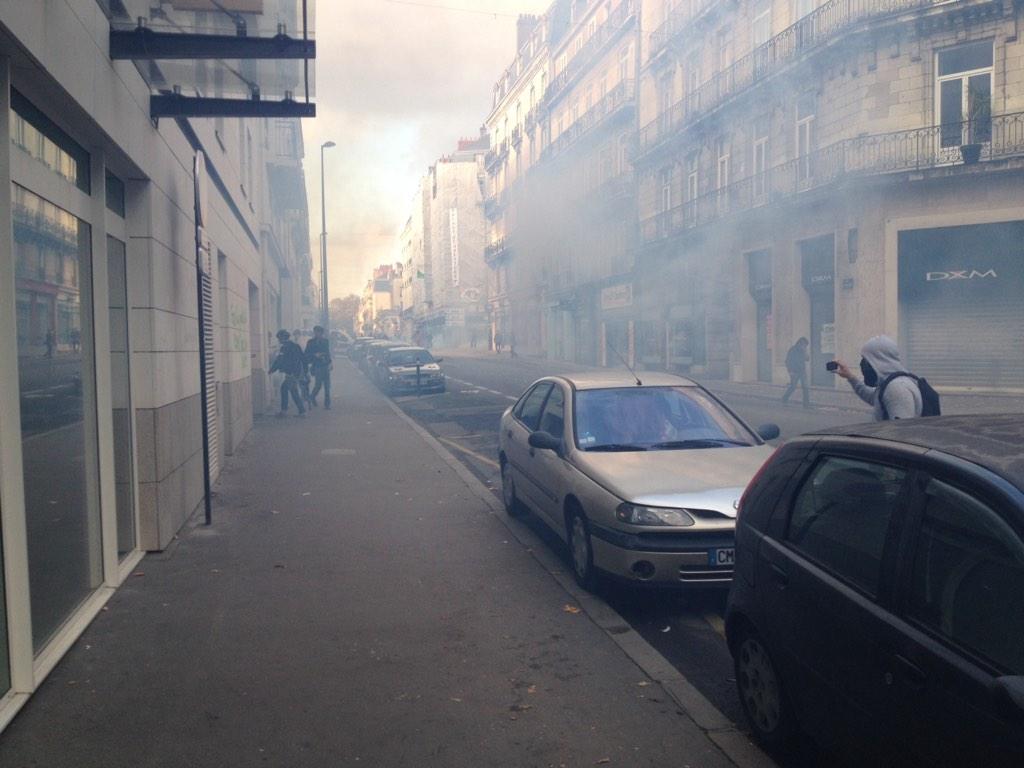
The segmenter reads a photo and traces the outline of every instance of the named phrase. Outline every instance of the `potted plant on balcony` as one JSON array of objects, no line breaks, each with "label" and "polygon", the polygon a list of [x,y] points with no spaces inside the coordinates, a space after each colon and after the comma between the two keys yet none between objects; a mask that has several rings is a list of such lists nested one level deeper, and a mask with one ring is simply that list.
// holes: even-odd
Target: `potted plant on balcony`
[{"label": "potted plant on balcony", "polygon": [[985,93],[969,93],[969,100],[967,122],[966,142],[959,147],[964,164],[973,164],[979,161],[984,141],[991,140],[991,104],[989,94]]}]

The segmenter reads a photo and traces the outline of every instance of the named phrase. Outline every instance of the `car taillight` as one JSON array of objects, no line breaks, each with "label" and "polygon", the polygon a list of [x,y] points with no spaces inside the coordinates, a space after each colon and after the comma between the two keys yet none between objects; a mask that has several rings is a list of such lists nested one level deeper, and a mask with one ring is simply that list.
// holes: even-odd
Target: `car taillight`
[{"label": "car taillight", "polygon": [[738,503],[736,518],[738,522],[746,502],[752,489],[758,482],[779,453],[780,448],[776,448],[770,456],[768,457],[748,483]]}]

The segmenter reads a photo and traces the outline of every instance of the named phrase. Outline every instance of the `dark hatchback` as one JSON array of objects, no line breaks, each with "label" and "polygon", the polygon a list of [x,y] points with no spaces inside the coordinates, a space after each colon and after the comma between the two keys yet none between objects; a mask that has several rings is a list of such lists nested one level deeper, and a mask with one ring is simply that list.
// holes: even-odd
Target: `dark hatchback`
[{"label": "dark hatchback", "polygon": [[768,747],[783,748],[801,731],[829,749],[842,749],[855,765],[1024,766],[1024,416],[945,417],[889,422],[802,436],[781,447],[752,481],[741,502],[737,525],[736,572],[726,611],[726,628],[741,702],[756,737]]}]

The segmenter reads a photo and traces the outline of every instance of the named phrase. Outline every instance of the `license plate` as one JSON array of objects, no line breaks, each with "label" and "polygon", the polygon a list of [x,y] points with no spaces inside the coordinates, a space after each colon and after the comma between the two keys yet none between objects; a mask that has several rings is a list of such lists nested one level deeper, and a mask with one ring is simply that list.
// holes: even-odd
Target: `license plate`
[{"label": "license plate", "polygon": [[719,549],[713,549],[709,551],[709,564],[712,566],[733,566],[735,562],[735,548],[721,548]]}]

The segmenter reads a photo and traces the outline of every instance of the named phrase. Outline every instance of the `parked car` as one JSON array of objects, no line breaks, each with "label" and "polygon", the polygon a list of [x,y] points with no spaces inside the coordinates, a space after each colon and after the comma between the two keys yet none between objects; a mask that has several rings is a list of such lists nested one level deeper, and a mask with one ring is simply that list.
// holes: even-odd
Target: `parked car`
[{"label": "parked car", "polygon": [[380,357],[376,373],[378,383],[387,393],[393,395],[413,392],[444,392],[446,388],[446,380],[440,364],[444,358],[434,358],[429,351],[422,347],[400,346],[387,349]]},{"label": "parked car", "polygon": [[349,348],[348,355],[353,362],[358,363],[365,350],[366,345],[374,340],[373,337],[357,337]]},{"label": "parked car", "polygon": [[635,583],[686,586],[728,586],[733,574],[735,507],[745,486],[772,451],[762,441],[778,437],[778,428],[770,424],[755,432],[704,388],[692,381],[668,374],[644,373],[642,384],[626,372],[608,371],[543,378],[533,384],[501,418],[499,457],[504,505],[512,516],[528,507],[569,544],[576,581],[592,589],[603,572]]},{"label": "parked car", "polygon": [[386,349],[402,345],[401,343],[382,339],[374,339],[365,346],[360,359],[358,363],[363,372],[374,381],[374,369],[380,356]]},{"label": "parked car", "polygon": [[888,765],[1020,767],[1024,758],[1024,418],[1017,416],[959,416],[897,421],[830,431],[794,439],[778,451],[752,482],[740,504],[737,538],[737,574],[728,600],[726,626],[740,699],[755,735],[768,746],[783,746],[799,729],[857,756],[855,764]]}]

